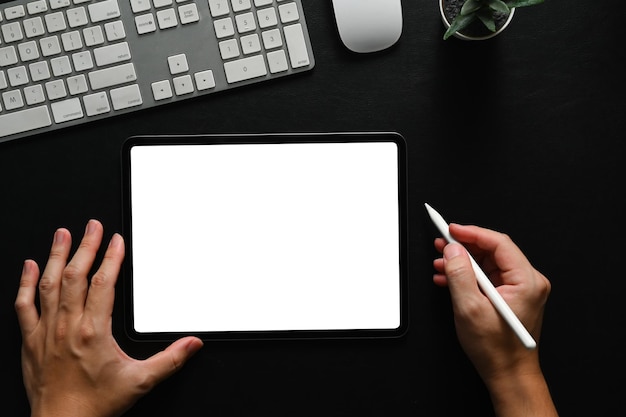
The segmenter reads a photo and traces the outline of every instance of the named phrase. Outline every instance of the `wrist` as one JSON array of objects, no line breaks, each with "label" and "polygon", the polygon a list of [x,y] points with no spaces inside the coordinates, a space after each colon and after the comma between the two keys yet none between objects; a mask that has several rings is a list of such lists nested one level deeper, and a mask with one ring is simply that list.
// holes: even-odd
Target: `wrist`
[{"label": "wrist", "polygon": [[527,369],[522,369],[499,375],[485,381],[488,390],[492,400],[496,416],[501,417],[521,417],[531,415],[535,417],[555,417],[558,415],[554,406],[545,377],[538,365]]},{"label": "wrist", "polygon": [[32,405],[30,417],[112,417],[116,414],[103,414],[94,408],[76,399],[64,397],[62,401],[41,401],[39,405]]}]

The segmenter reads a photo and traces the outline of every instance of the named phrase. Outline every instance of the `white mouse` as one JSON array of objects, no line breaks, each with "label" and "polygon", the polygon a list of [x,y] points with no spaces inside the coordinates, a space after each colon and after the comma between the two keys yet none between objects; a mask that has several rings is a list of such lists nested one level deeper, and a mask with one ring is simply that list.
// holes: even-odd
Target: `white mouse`
[{"label": "white mouse", "polygon": [[336,22],[341,40],[348,49],[358,53],[378,52],[395,44],[400,37],[402,30],[403,22],[401,4],[401,0],[332,0]]}]

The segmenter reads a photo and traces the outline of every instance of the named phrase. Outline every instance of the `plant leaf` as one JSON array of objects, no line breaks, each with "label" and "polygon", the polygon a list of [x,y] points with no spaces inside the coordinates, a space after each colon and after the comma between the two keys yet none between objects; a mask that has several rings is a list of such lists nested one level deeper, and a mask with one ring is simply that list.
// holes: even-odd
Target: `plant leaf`
[{"label": "plant leaf", "polygon": [[492,10],[506,14],[510,14],[510,10],[506,3],[505,3],[501,0],[488,0],[488,5]]},{"label": "plant leaf", "polygon": [[443,38],[445,40],[451,36],[458,31],[463,29],[469,25],[476,18],[475,14],[466,15],[466,16],[459,14],[453,21],[450,26],[446,31]]},{"label": "plant leaf", "polygon": [[478,0],[467,0],[463,5],[460,12],[460,15],[465,15],[463,16],[469,15],[480,9],[483,5],[482,1]]},{"label": "plant leaf", "polygon": [[494,18],[493,13],[488,10],[482,10],[478,12],[477,11],[477,16],[485,26],[486,28],[492,32],[495,32],[496,30],[495,22]]},{"label": "plant leaf", "polygon": [[536,5],[541,3],[545,0],[506,0],[505,2],[509,8],[523,7],[528,6]]}]

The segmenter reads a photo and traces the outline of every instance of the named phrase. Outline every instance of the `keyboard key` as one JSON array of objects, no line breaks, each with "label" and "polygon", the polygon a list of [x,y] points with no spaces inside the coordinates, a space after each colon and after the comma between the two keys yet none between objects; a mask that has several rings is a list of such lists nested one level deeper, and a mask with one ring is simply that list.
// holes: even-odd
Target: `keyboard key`
[{"label": "keyboard key", "polygon": [[208,0],[209,5],[212,18],[213,17],[218,17],[223,16],[228,14],[230,10],[229,9],[228,0]]},{"label": "keyboard key", "polygon": [[189,67],[185,53],[172,56],[168,57],[167,59],[169,70],[171,75],[179,74],[188,71]]},{"label": "keyboard key", "polygon": [[11,20],[26,16],[25,15],[25,10],[23,6],[19,5],[20,6],[7,7],[4,11],[4,15],[6,19],[7,20]]},{"label": "keyboard key", "polygon": [[68,7],[70,4],[70,0],[50,0],[50,5],[51,9],[58,9]]},{"label": "keyboard key", "polygon": [[110,107],[106,92],[104,92],[87,95],[83,97],[83,102],[85,106],[85,109],[87,116],[92,116],[96,115],[103,114],[110,112]]},{"label": "keyboard key", "polygon": [[39,62],[31,63],[29,66],[29,71],[31,75],[31,80],[34,82],[38,82],[50,78],[50,73],[47,61],[41,61]]},{"label": "keyboard key", "polygon": [[239,33],[246,33],[252,31],[256,29],[256,22],[253,13],[243,13],[245,14],[237,15],[235,18],[237,29]]},{"label": "keyboard key", "polygon": [[195,2],[190,4],[186,4],[179,7],[178,10],[180,21],[183,25],[199,21],[199,14]]},{"label": "keyboard key", "polygon": [[219,47],[222,59],[226,60],[237,57],[240,55],[238,43],[236,39],[229,39],[219,43]]},{"label": "keyboard key", "polygon": [[67,96],[67,91],[65,87],[65,83],[60,79],[50,81],[45,83],[46,93],[49,100],[56,100]]},{"label": "keyboard key", "polygon": [[24,36],[21,27],[20,22],[13,22],[11,23],[3,24],[1,27],[1,31],[3,38],[6,43],[16,42],[22,40]]},{"label": "keyboard key", "polygon": [[136,81],[137,77],[133,63],[128,63],[117,66],[94,71],[89,73],[88,75],[92,89],[95,90],[106,88],[129,82]]},{"label": "keyboard key", "polygon": [[295,3],[291,2],[286,4],[280,5],[278,9],[280,17],[282,23],[288,23],[293,22],[299,20],[299,14]]},{"label": "keyboard key", "polygon": [[269,52],[267,55],[268,63],[271,73],[277,73],[289,70],[288,69],[287,59],[284,50],[276,50],[278,51]]},{"label": "keyboard key", "polygon": [[92,22],[97,23],[102,21],[120,17],[121,13],[118,5],[117,0],[106,0],[91,4],[88,7],[90,18]]},{"label": "keyboard key", "polygon": [[73,31],[71,32],[63,33],[61,36],[61,41],[65,52],[69,52],[83,48],[82,39],[78,31]]},{"label": "keyboard key", "polygon": [[11,68],[7,70],[7,75],[9,82],[12,87],[20,86],[29,83],[26,67],[22,66],[17,67]]},{"label": "keyboard key", "polygon": [[12,110],[20,108],[24,106],[24,103],[21,92],[20,90],[11,90],[2,94],[2,100],[6,109],[8,110]]},{"label": "keyboard key", "polygon": [[41,17],[36,17],[34,18],[27,19],[23,21],[25,34],[27,38],[31,38],[39,36],[42,36],[45,32],[43,21]]},{"label": "keyboard key", "polygon": [[218,20],[214,21],[214,27],[217,38],[219,39],[231,36],[233,36],[235,32],[233,23],[232,19],[228,18]]},{"label": "keyboard key", "polygon": [[123,39],[127,36],[126,35],[125,30],[122,21],[115,21],[113,22],[109,22],[104,25],[106,35],[108,42],[112,42]]},{"label": "keyboard key", "polygon": [[17,54],[14,46],[10,46],[6,47],[0,47],[0,67],[6,67],[17,63],[18,61]]},{"label": "keyboard key", "polygon": [[185,75],[183,76],[177,77],[173,79],[174,89],[177,96],[193,93],[194,89],[191,77],[190,75]]},{"label": "keyboard key", "polygon": [[244,10],[248,10],[251,8],[251,4],[250,0],[232,0],[232,7],[234,12],[240,12]]},{"label": "keyboard key", "polygon": [[28,13],[31,15],[42,13],[48,10],[47,3],[45,0],[38,0],[27,3],[27,7]]},{"label": "keyboard key", "polygon": [[224,67],[228,84],[229,83],[234,83],[267,75],[267,71],[264,58],[262,55],[257,55],[250,57],[225,63]]},{"label": "keyboard key", "polygon": [[49,126],[52,124],[49,112],[46,105],[43,106],[35,107],[11,113],[0,115],[0,137],[2,137],[25,132]]},{"label": "keyboard key", "polygon": [[131,55],[129,47],[127,42],[122,42],[120,43],[112,44],[107,46],[101,47],[94,49],[94,55],[95,61],[97,66],[104,66],[116,63],[127,61],[131,59]]},{"label": "keyboard key", "polygon": [[72,70],[71,68],[70,61],[68,56],[59,56],[61,57],[54,58],[50,60],[50,63],[52,70],[54,76],[59,77],[65,75],[70,74]]},{"label": "keyboard key", "polygon": [[49,33],[53,33],[63,31],[67,28],[64,15],[62,12],[56,12],[54,13],[45,15],[44,19],[46,24],[47,29]]},{"label": "keyboard key", "polygon": [[48,37],[40,39],[39,44],[40,42],[41,52],[44,57],[49,57],[61,53],[61,49],[59,39],[56,35],[51,37]]},{"label": "keyboard key", "polygon": [[171,8],[169,9],[161,10],[157,11],[157,19],[160,30],[176,27],[178,23],[175,10]]},{"label": "keyboard key", "polygon": [[241,37],[242,50],[245,56],[252,53],[256,53],[261,51],[261,46],[259,38],[257,34],[252,34]]},{"label": "keyboard key", "polygon": [[81,51],[72,55],[72,60],[74,67],[75,71],[78,72],[85,71],[93,68],[93,62],[92,57],[90,51]]},{"label": "keyboard key", "polygon": [[151,7],[150,0],[130,0],[131,6],[133,13],[138,13],[146,11],[151,9]]},{"label": "keyboard key", "polygon": [[38,59],[40,55],[35,41],[30,41],[19,44],[18,47],[20,58],[23,62],[32,61]]},{"label": "keyboard key", "polygon": [[257,11],[257,15],[260,28],[268,28],[274,26],[278,24],[276,12],[274,8],[268,8]]},{"label": "keyboard key", "polygon": [[283,46],[282,38],[279,29],[272,29],[262,33],[263,42],[265,49],[269,50],[277,48]]},{"label": "keyboard key", "polygon": [[84,7],[77,7],[67,11],[67,15],[68,25],[72,28],[88,25],[88,20],[86,11]]},{"label": "keyboard key", "polygon": [[84,116],[80,101],[78,98],[73,98],[71,99],[55,102],[51,104],[51,108],[54,118],[55,123],[62,123],[82,118]]},{"label": "keyboard key", "polygon": [[170,98],[173,96],[171,86],[169,80],[164,80],[156,82],[151,84],[154,99],[158,101],[159,100]]},{"label": "keyboard key", "polygon": [[139,88],[137,84],[126,86],[114,89],[110,91],[111,100],[113,105],[114,110],[120,110],[132,107],[139,106],[143,103],[141,94]]},{"label": "keyboard key", "polygon": [[155,8],[159,8],[172,5],[173,1],[171,0],[153,0],[153,4]]},{"label": "keyboard key", "polygon": [[83,35],[86,47],[91,47],[105,43],[104,42],[104,37],[103,32],[101,26],[96,26],[83,29]]},{"label": "keyboard key", "polygon": [[284,27],[284,33],[286,40],[292,68],[297,68],[307,66],[310,64],[309,56],[301,24],[295,24],[290,26]]},{"label": "keyboard key", "polygon": [[67,78],[67,84],[70,95],[76,95],[88,92],[86,77],[82,74],[81,74]]},{"label": "keyboard key", "polygon": [[196,82],[197,89],[200,91],[213,88],[216,86],[212,70],[206,70],[208,71],[203,71],[193,74]]},{"label": "keyboard key", "polygon": [[135,23],[138,35],[154,32],[156,31],[156,25],[154,17],[151,12],[146,14],[140,15],[135,17]]},{"label": "keyboard key", "polygon": [[45,102],[45,98],[42,86],[38,84],[34,85],[28,87],[24,89],[24,95],[27,105],[31,106]]}]

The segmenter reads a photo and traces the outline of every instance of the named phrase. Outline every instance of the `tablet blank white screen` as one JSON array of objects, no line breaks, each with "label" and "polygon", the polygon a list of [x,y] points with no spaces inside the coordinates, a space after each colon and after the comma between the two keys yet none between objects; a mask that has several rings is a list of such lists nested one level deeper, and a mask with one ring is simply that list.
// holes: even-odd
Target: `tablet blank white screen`
[{"label": "tablet blank white screen", "polygon": [[397,144],[388,142],[351,143],[167,145],[132,147],[131,152],[131,182],[134,327],[137,332],[173,332],[370,329],[396,329],[400,324],[400,284]]}]

